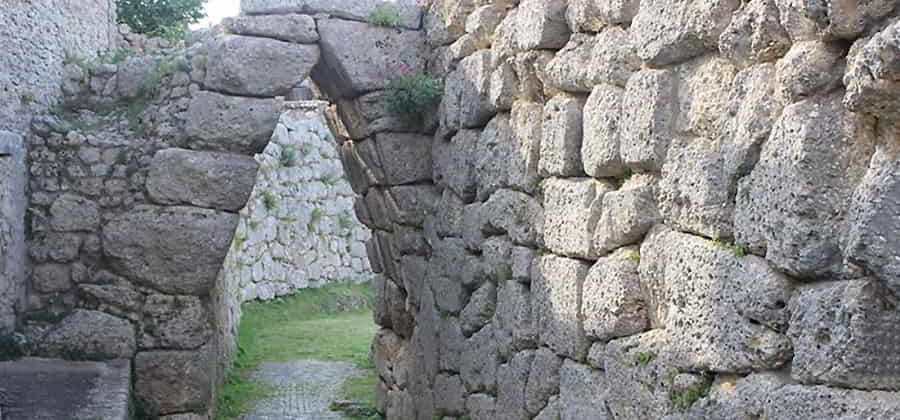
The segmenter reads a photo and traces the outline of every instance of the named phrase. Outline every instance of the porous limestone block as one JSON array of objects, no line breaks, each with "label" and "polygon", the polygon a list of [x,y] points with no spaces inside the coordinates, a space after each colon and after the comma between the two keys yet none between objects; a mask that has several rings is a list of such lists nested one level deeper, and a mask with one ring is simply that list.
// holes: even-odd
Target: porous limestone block
[{"label": "porous limestone block", "polygon": [[507,162],[510,185],[529,193],[535,191],[539,179],[538,174],[540,154],[540,146],[542,138],[542,117],[543,107],[538,103],[522,101],[516,101],[511,105],[510,122],[513,133],[513,140],[514,148],[513,153],[510,157],[511,161]]},{"label": "porous limestone block", "polygon": [[482,127],[492,118],[496,110],[489,100],[491,75],[493,70],[491,63],[491,50],[481,50],[461,60],[458,65],[456,70],[450,73],[445,80],[445,88],[441,107],[440,130],[452,133],[460,129]]},{"label": "porous limestone block", "polygon": [[764,259],[753,256],[740,257],[733,251],[702,238],[672,231],[661,226],[652,230],[641,246],[640,282],[648,297],[648,312],[653,328],[664,328],[669,339],[666,350],[675,366],[686,371],[714,371],[737,372],[779,368],[791,358],[791,342],[783,333],[786,328],[788,317],[787,305],[790,295],[790,281],[783,275],[771,268]]},{"label": "porous limestone block", "polygon": [[386,203],[388,215],[391,221],[395,223],[394,231],[402,230],[402,227],[421,227],[423,226],[426,215],[432,213],[435,205],[440,199],[438,191],[433,185],[427,184],[418,184],[414,185],[403,185],[391,187],[386,193]]},{"label": "porous limestone block", "polygon": [[529,373],[534,357],[534,351],[526,350],[517,353],[506,363],[499,366],[497,373],[497,391],[496,408],[498,418],[512,420],[529,418],[526,412],[526,384],[529,378]]},{"label": "porous limestone block", "polygon": [[672,380],[678,372],[667,359],[666,348],[668,343],[665,329],[656,329],[647,332],[612,340],[606,345],[602,355],[605,379],[609,385],[605,393],[607,406],[614,418],[663,418],[674,411],[669,399],[669,392],[672,387]]},{"label": "porous limestone block", "polygon": [[625,90],[616,86],[607,84],[600,84],[594,87],[584,106],[583,125],[583,139],[581,152],[584,170],[588,175],[596,178],[618,176],[625,172],[620,152],[620,133],[622,129],[620,125],[622,103]]},{"label": "porous limestone block", "polygon": [[558,356],[551,350],[545,347],[541,347],[534,351],[534,356],[532,360],[525,390],[525,408],[528,414],[532,415],[536,415],[541,412],[552,398],[559,393],[560,370],[564,359]]},{"label": "porous limestone block", "polygon": [[847,230],[845,219],[853,191],[865,174],[868,161],[874,150],[875,137],[871,120],[862,115],[851,113],[842,107],[840,94],[811,99],[786,106],[769,139],[763,146],[760,159],[751,173],[739,182],[736,201],[735,234],[737,241],[754,249],[765,249],[766,257],[774,266],[790,275],[803,278],[812,278],[838,272],[842,269],[842,240]]},{"label": "porous limestone block", "polygon": [[481,157],[476,154],[482,132],[478,130],[460,130],[448,142],[439,138],[434,139],[432,150],[432,158],[434,169],[433,177],[435,185],[448,189],[459,198],[467,202],[474,200],[477,189],[477,173],[475,169],[476,160]]},{"label": "porous limestone block", "polygon": [[466,29],[467,17],[481,4],[473,0],[450,0],[440,2],[432,3],[423,10],[422,22],[422,26],[427,34],[427,41],[430,46],[446,45],[465,35]]},{"label": "porous limestone block", "polygon": [[754,64],[773,61],[783,55],[791,45],[791,41],[787,32],[780,22],[780,14],[775,0],[751,0],[742,4],[735,14],[727,28],[723,31],[718,40],[718,47],[723,56],[739,67],[743,68]]},{"label": "porous limestone block", "polygon": [[534,198],[526,194],[516,191],[502,189],[493,194],[487,202],[481,207],[481,221],[485,224],[481,228],[482,232],[491,233],[506,232],[513,243],[519,245],[534,246],[542,234],[543,211],[539,202]]},{"label": "porous limestone block", "polygon": [[518,8],[516,34],[517,46],[522,49],[554,49],[563,47],[568,40],[570,34],[566,19],[566,12],[567,4],[566,0],[522,0]]},{"label": "porous limestone block", "polygon": [[592,266],[585,279],[583,288],[582,309],[584,316],[584,329],[589,338],[604,341],[641,332],[649,327],[645,301],[641,288],[638,267],[640,257],[638,247],[624,247],[608,256],[601,258]]},{"label": "porous limestone block", "polygon": [[215,40],[209,49],[205,78],[202,85],[210,90],[243,96],[265,96],[272,97],[286,94],[294,87],[307,78],[314,65],[318,62],[320,53],[318,46],[297,44],[253,36],[227,35]]},{"label": "porous limestone block", "polygon": [[195,349],[205,344],[212,334],[212,327],[206,307],[199,297],[191,296],[176,296],[157,294],[148,295],[142,308],[143,320],[138,342],[141,349],[161,348],[172,349]]},{"label": "porous limestone block", "polygon": [[792,378],[799,382],[809,384],[823,384],[861,389],[879,389],[900,391],[900,370],[895,349],[900,348],[900,315],[890,302],[889,293],[877,281],[867,279],[818,283],[802,287],[794,294],[790,302],[791,319],[788,334],[793,344]]},{"label": "porous limestone block", "polygon": [[[344,0],[339,3],[329,0],[241,0],[241,11],[243,15],[277,15],[293,13],[299,13],[311,15],[325,14],[342,19],[357,21],[367,21],[373,12],[384,6],[392,12],[396,12],[399,19],[398,25],[404,28],[415,29],[420,28],[422,11],[414,0],[390,0],[383,2],[374,2],[366,0]],[[459,1],[449,3],[465,3]]]},{"label": "porous limestone block", "polygon": [[495,393],[497,382],[497,372],[500,362],[497,346],[493,336],[493,327],[489,324],[467,340],[461,358],[460,375],[466,388],[469,393],[482,392]]},{"label": "porous limestone block", "polygon": [[211,290],[230,246],[238,220],[238,215],[211,210],[188,207],[162,207],[147,205],[140,205],[114,218],[103,227],[103,250],[117,272],[136,282],[156,289],[165,293],[180,294],[205,295]]},{"label": "porous limestone block", "polygon": [[499,66],[502,62],[507,62],[515,56],[520,51],[517,38],[518,20],[519,8],[514,8],[508,12],[506,16],[499,24],[495,30],[492,37],[491,56],[491,62],[493,66]]},{"label": "porous limestone block", "polygon": [[657,67],[673,64],[695,57],[715,48],[720,35],[730,23],[733,11],[742,3],[738,0],[710,0],[686,2],[678,0],[658,0],[641,5],[632,22],[630,29],[635,49],[639,57],[650,66]]},{"label": "porous limestone block", "polygon": [[597,34],[592,53],[592,58],[589,65],[592,78],[595,82],[612,84],[621,87],[625,87],[630,76],[641,68],[641,61],[631,47],[632,43],[631,35],[624,29],[618,26],[610,26]]},{"label": "porous limestone block", "polygon": [[438,374],[435,380],[434,389],[435,409],[443,415],[448,416],[461,415],[465,410],[465,405],[466,391],[461,380],[459,375],[454,375]]},{"label": "porous limestone block", "polygon": [[794,5],[799,8],[799,12],[813,22],[818,36],[825,39],[855,39],[867,29],[877,26],[882,18],[889,15],[897,6],[897,2],[890,0],[875,0],[863,2],[856,1],[848,2],[829,2],[815,3],[805,2]]},{"label": "porous limestone block", "polygon": [[[313,72],[322,89],[332,98],[354,98],[368,92],[385,88],[390,78],[400,73],[415,73],[424,71],[427,52],[424,35],[421,31],[411,31],[337,19],[319,19],[317,25],[320,37],[321,61]],[[366,40],[363,42],[347,42],[348,39]]]},{"label": "porous limestone block", "polygon": [[711,56],[694,59],[675,67],[677,91],[678,115],[676,129],[679,134],[690,136],[698,136],[716,139],[720,137],[720,121],[729,102],[732,98],[732,81],[738,70],[729,61],[719,57]]},{"label": "porous limestone block", "polygon": [[492,420],[496,419],[495,398],[486,394],[479,393],[475,394],[470,394],[466,401],[466,410],[469,416],[473,420]]},{"label": "porous limestone block", "polygon": [[[529,185],[514,184],[510,178],[519,167],[517,163],[521,159],[520,154],[521,149],[517,147],[516,140],[508,113],[499,113],[489,122],[482,133],[475,149],[474,160],[474,172],[477,183],[477,200],[487,200],[491,194],[501,188],[510,188],[520,190],[529,190]],[[523,178],[521,175],[516,178]]]},{"label": "porous limestone block", "polygon": [[228,32],[235,34],[262,37],[297,43],[314,43],[318,41],[319,37],[316,27],[316,23],[312,16],[303,14],[279,14],[277,15],[246,15],[223,19],[222,24]]},{"label": "porous limestone block", "polygon": [[554,52],[547,50],[529,50],[518,53],[513,59],[514,68],[519,80],[519,99],[535,102],[544,103],[550,98],[560,93],[560,91],[554,88],[543,76],[546,72],[546,68],[549,63],[554,57]]},{"label": "porous limestone block", "polygon": [[189,149],[233,152],[250,155],[262,152],[272,135],[277,124],[283,103],[282,99],[263,99],[228,96],[212,92],[200,91],[192,94],[186,116],[185,132],[188,138],[186,145]]},{"label": "porous limestone block", "polygon": [[205,348],[194,351],[158,350],[138,353],[134,362],[134,393],[136,398],[144,404],[150,412],[162,415],[187,412],[206,412],[211,403],[215,379],[213,363],[210,359],[210,348]]},{"label": "porous limestone block", "polygon": [[469,336],[476,332],[489,323],[494,315],[497,304],[497,286],[492,282],[486,282],[470,295],[468,302],[460,313],[459,319],[463,333]]},{"label": "porous limestone block", "polygon": [[731,419],[746,418],[750,416],[762,417],[765,409],[770,403],[770,396],[777,394],[781,388],[790,383],[790,378],[780,372],[766,372],[762,373],[753,373],[744,377],[733,375],[718,375],[711,385],[707,396],[697,401],[685,411],[664,417],[667,420],[687,420],[700,418],[709,419]]},{"label": "porous limestone block", "polygon": [[549,178],[543,185],[544,229],[543,244],[553,252],[562,255],[586,259],[595,259],[598,255],[593,239],[596,226],[601,214],[604,195],[616,189],[611,183],[587,178],[573,178],[569,179]]},{"label": "porous limestone block", "polygon": [[259,165],[254,159],[248,156],[226,153],[189,151],[185,149],[170,148],[158,151],[153,157],[147,177],[147,188],[150,198],[155,202],[161,204],[187,204],[195,206],[230,211],[237,211],[244,207],[253,189]]},{"label": "porous limestone block", "polygon": [[70,231],[95,231],[99,228],[100,222],[100,208],[97,203],[85,197],[76,194],[66,193],[57,198],[50,207],[50,222],[53,229],[57,231],[69,232]]},{"label": "porous limestone block", "polygon": [[677,104],[675,89],[676,82],[674,74],[668,70],[643,70],[632,75],[627,84],[622,104],[622,112],[620,120],[620,151],[624,165],[643,170],[658,170],[662,165],[669,144],[674,135]]},{"label": "porous limestone block", "polygon": [[586,419],[607,420],[611,418],[605,404],[608,385],[603,372],[586,365],[566,359],[561,366],[560,371],[559,420],[571,420]]},{"label": "porous limestone block", "polygon": [[337,111],[341,122],[347,130],[347,135],[354,140],[363,140],[379,132],[387,131],[402,132],[412,132],[417,131],[417,122],[390,114],[384,105],[388,93],[380,91],[365,93],[358,97],[350,99],[336,99]]},{"label": "porous limestone block", "polygon": [[532,310],[538,330],[540,344],[547,346],[559,355],[578,360],[584,360],[589,346],[583,327],[581,292],[584,279],[590,268],[590,264],[584,261],[547,254],[540,258],[537,268],[538,273],[532,284]]},{"label": "porous limestone block", "polygon": [[438,332],[439,338],[439,367],[441,371],[450,372],[459,372],[461,365],[461,355],[465,348],[466,337],[462,332],[458,318],[452,317],[443,317],[440,323],[440,328]]},{"label": "porous limestone block", "polygon": [[822,386],[807,386],[796,384],[789,384],[772,393],[763,413],[764,418],[792,420],[800,420],[812,418],[880,418],[893,420],[898,418],[897,414],[900,410],[900,393],[894,392],[852,390]]},{"label": "porous limestone block", "polygon": [[532,312],[532,294],[528,286],[515,281],[504,281],[497,286],[497,303],[492,322],[495,337],[500,355],[507,359],[516,351],[534,346],[537,334],[534,321],[535,317]]},{"label": "porous limestone block", "polygon": [[554,55],[553,59],[545,66],[543,78],[553,87],[560,90],[571,92],[589,92],[595,83],[594,75],[590,66],[593,50],[597,41],[595,36],[584,34],[573,34],[566,45]]},{"label": "porous limestone block", "polygon": [[508,111],[511,109],[513,102],[519,98],[519,81],[518,76],[515,71],[513,63],[507,62],[503,62],[498,65],[491,74],[489,85],[489,102],[499,111]]},{"label": "porous limestone block", "polygon": [[489,48],[491,44],[493,35],[497,27],[506,16],[506,7],[500,4],[485,4],[473,10],[466,20],[465,27],[466,33],[472,36],[475,40],[479,48]]},{"label": "porous limestone block", "polygon": [[430,180],[432,175],[431,146],[431,138],[422,135],[409,133],[380,133],[375,136],[375,146],[385,174],[385,180],[388,185],[400,185]]},{"label": "porous limestone block", "polygon": [[782,58],[777,61],[776,66],[777,93],[788,102],[795,102],[814,95],[826,93],[837,88],[840,84],[845,67],[845,58],[846,50],[838,44],[819,41],[807,41],[794,44]]},{"label": "porous limestone block", "polygon": [[900,21],[896,21],[874,35],[870,38],[857,40],[848,57],[847,71],[842,78],[846,89],[844,103],[850,110],[873,114],[882,119],[893,121],[900,120],[896,112],[900,105],[897,93],[900,89],[900,66],[896,65],[900,57]]},{"label": "porous limestone block", "polygon": [[540,148],[539,172],[543,176],[578,176],[582,174],[581,151],[583,131],[583,109],[585,102],[585,98],[566,94],[561,94],[552,98],[545,104],[543,114],[542,137]]},{"label": "porous limestone block", "polygon": [[593,0],[597,9],[597,15],[602,21],[608,25],[615,25],[630,23],[634,17],[638,12],[640,4],[640,0]]},{"label": "porous limestone block", "polygon": [[623,246],[637,243],[654,225],[663,220],[657,209],[655,180],[652,176],[639,174],[633,176],[618,190],[609,192],[604,195],[601,212],[593,238],[594,246],[599,254],[604,254]]},{"label": "porous limestone block", "polygon": [[35,345],[37,353],[43,357],[65,358],[72,360],[95,360],[130,359],[136,351],[135,331],[131,323],[127,320],[97,311],[77,309],[49,330]]}]

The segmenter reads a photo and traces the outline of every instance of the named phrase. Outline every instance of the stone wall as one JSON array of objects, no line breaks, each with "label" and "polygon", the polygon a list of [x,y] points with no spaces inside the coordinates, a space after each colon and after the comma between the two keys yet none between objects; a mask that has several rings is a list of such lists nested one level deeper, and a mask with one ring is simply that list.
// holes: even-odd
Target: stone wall
[{"label": "stone wall", "polygon": [[336,142],[325,119],[326,102],[291,102],[292,109],[283,113],[268,147],[255,158],[260,166],[253,192],[247,206],[243,209],[231,250],[225,264],[226,282],[239,284],[243,300],[267,300],[308,287],[315,287],[334,282],[369,282],[373,275],[368,264],[365,245],[370,233],[356,218],[353,208],[354,193],[344,176]]},{"label": "stone wall", "polygon": [[21,136],[7,131],[0,131],[0,335],[8,334],[16,327],[18,316],[24,302],[25,291],[26,259],[25,231],[24,227],[26,199],[25,193],[26,181],[26,171],[25,162],[26,154],[24,142]]}]

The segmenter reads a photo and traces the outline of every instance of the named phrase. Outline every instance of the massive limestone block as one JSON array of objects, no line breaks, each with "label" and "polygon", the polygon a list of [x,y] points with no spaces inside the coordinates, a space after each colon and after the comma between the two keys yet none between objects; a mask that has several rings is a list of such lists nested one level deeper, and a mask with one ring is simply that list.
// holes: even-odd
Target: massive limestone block
[{"label": "massive limestone block", "polygon": [[422,18],[422,27],[426,32],[428,37],[427,41],[430,46],[435,46],[446,45],[465,35],[467,18],[474,11],[477,6],[481,4],[473,0],[454,0],[450,1],[435,2],[428,5]]},{"label": "massive limestone block", "polygon": [[466,401],[466,410],[469,416],[473,420],[492,420],[496,419],[495,402],[495,398],[489,395],[480,393],[478,394],[470,394]]},{"label": "massive limestone block", "polygon": [[476,152],[481,134],[480,130],[461,130],[448,141],[438,138],[434,139],[432,149],[433,177],[435,185],[451,190],[457,196],[467,202],[474,200],[477,188],[475,165],[476,160],[480,158]]},{"label": "massive limestone block", "polygon": [[363,140],[379,132],[387,131],[404,132],[412,132],[417,131],[419,123],[413,121],[409,121],[389,113],[383,103],[387,95],[386,91],[375,91],[350,99],[337,99],[336,104],[341,123],[346,127],[347,133],[352,140]]},{"label": "massive limestone block", "polygon": [[839,86],[845,65],[845,49],[838,44],[819,41],[807,41],[794,44],[788,52],[776,64],[777,93],[789,102],[795,102],[812,95],[826,93]]},{"label": "massive limestone block", "polygon": [[594,76],[589,66],[596,41],[594,36],[583,34],[574,34],[563,49],[559,50],[548,64],[544,70],[544,77],[552,87],[569,92],[589,92],[595,83]]},{"label": "massive limestone block", "polygon": [[601,84],[594,87],[584,106],[583,117],[583,139],[581,153],[585,172],[591,177],[611,177],[621,175],[625,171],[620,152],[620,130],[621,107],[623,101],[624,89],[608,84]]},{"label": "massive limestone block", "polygon": [[135,334],[134,328],[129,321],[102,312],[79,309],[69,315],[47,332],[36,345],[36,351],[43,357],[50,357],[63,358],[74,360],[93,360],[130,359],[134,354],[136,349]]},{"label": "massive limestone block", "polygon": [[271,137],[279,118],[283,101],[279,99],[264,99],[233,97],[212,92],[200,91],[193,94],[189,103],[186,118],[185,132],[188,138],[186,148],[200,150],[225,151],[250,155],[262,152]]},{"label": "massive limestone block", "polygon": [[642,245],[640,270],[642,287],[649,293],[649,314],[652,326],[665,328],[669,341],[666,351],[676,366],[689,371],[705,370],[735,372],[775,368],[784,364],[791,356],[791,343],[782,332],[787,324],[788,313],[786,309],[790,294],[790,283],[788,279],[771,268],[766,261],[754,256],[738,257],[731,251],[710,241],[694,236],[667,230],[661,227],[652,231]]},{"label": "massive limestone block", "polygon": [[590,268],[590,264],[583,261],[548,254],[540,258],[537,269],[538,273],[532,284],[532,309],[538,331],[540,343],[547,346],[560,355],[577,360],[583,360],[586,355],[589,344],[586,338],[583,327],[581,292],[583,282]]},{"label": "massive limestone block", "polygon": [[716,47],[720,35],[731,21],[732,12],[741,4],[739,0],[682,1],[678,0],[660,0],[641,4],[630,29],[638,56],[648,64],[655,67],[668,65],[692,58]]},{"label": "massive limestone block", "polygon": [[900,347],[900,317],[886,290],[872,279],[829,282],[810,285],[799,289],[790,302],[791,318],[788,333],[794,348],[791,375],[797,381],[810,384],[824,384],[862,389],[883,389],[900,391],[900,369],[896,362],[896,349]]},{"label": "massive limestone block", "polygon": [[542,232],[542,208],[539,202],[531,196],[520,192],[504,189],[496,192],[481,208],[482,220],[485,225],[481,228],[484,233],[507,233],[511,241],[518,245],[535,245]]},{"label": "massive limestone block", "polygon": [[[517,120],[510,120],[510,114],[500,113],[490,121],[481,135],[475,151],[475,177],[477,181],[477,199],[486,201],[490,195],[499,189],[506,188],[529,192],[533,191],[537,182],[536,168],[539,139],[528,137],[531,121],[524,121],[525,116],[516,113]],[[529,117],[535,117],[536,107],[516,110],[527,112]],[[517,127],[513,125],[520,122],[525,123],[526,127]]]},{"label": "massive limestone block", "polygon": [[560,94],[549,100],[544,107],[539,168],[542,176],[578,176],[582,174],[581,152],[583,129],[583,109],[586,98],[564,94]]},{"label": "massive limestone block", "polygon": [[573,32],[599,32],[614,25],[626,24],[630,22],[637,13],[639,6],[639,0],[570,0],[566,15],[569,26]]},{"label": "massive limestone block", "polygon": [[897,94],[900,90],[900,21],[896,21],[870,38],[857,41],[848,57],[847,73],[842,77],[846,88],[844,103],[849,109],[873,114],[885,120],[896,121],[900,120],[896,111],[900,106],[900,100]]},{"label": "massive limestone block", "polygon": [[606,193],[603,197],[602,209],[593,238],[595,247],[598,253],[603,254],[623,246],[636,243],[656,224],[662,220],[657,208],[655,179],[651,176],[640,174],[631,177],[619,190]]},{"label": "massive limestone block", "polygon": [[539,179],[538,174],[540,154],[540,145],[542,137],[542,117],[543,107],[538,103],[522,101],[517,101],[512,104],[510,118],[513,134],[513,146],[512,155],[507,163],[509,180],[510,184],[526,192],[531,192],[535,190]]},{"label": "massive limestone block", "polygon": [[853,39],[857,37],[867,29],[878,24],[882,18],[889,15],[897,6],[896,0],[873,0],[871,1],[829,2],[803,2],[799,4],[799,12],[805,17],[811,20],[814,24],[819,36],[828,39]]},{"label": "massive limestone block", "polygon": [[719,375],[711,384],[708,396],[697,401],[686,411],[663,417],[667,420],[716,419],[740,419],[763,418],[763,414],[770,401],[770,396],[774,395],[784,386],[790,382],[790,378],[780,372],[752,373],[745,377],[730,375]]},{"label": "massive limestone block", "polygon": [[534,357],[534,351],[526,350],[515,354],[508,362],[500,366],[497,373],[497,397],[496,402],[497,418],[511,420],[525,419],[529,418],[526,412],[526,385],[529,378],[529,373]]},{"label": "massive limestone block", "polygon": [[[405,185],[392,187],[385,193],[387,213],[391,221],[398,225],[420,227],[423,225],[426,215],[430,214],[436,204],[440,199],[438,194],[438,190],[429,184],[423,184],[419,185]],[[396,225],[394,228],[395,232],[400,229]]]},{"label": "massive limestone block", "polygon": [[461,357],[460,375],[469,393],[473,393],[482,391],[492,393],[496,392],[497,372],[500,362],[496,343],[493,337],[493,327],[489,324],[466,341],[464,350]]},{"label": "massive limestone block", "polygon": [[489,100],[491,71],[491,50],[481,50],[467,57],[460,62],[456,70],[449,74],[445,82],[445,87],[443,99],[441,106],[441,130],[451,133],[462,128],[483,127],[497,111]]},{"label": "massive limestone block", "polygon": [[646,303],[642,293],[638,271],[639,251],[635,246],[621,249],[606,257],[599,259],[591,268],[584,280],[582,310],[584,314],[584,326],[587,336],[593,339],[604,341],[641,332],[649,326],[646,309]]},{"label": "massive limestone block", "polygon": [[601,205],[604,195],[616,189],[611,183],[587,178],[562,179],[558,178],[549,178],[543,186],[544,228],[543,244],[553,252],[562,255],[587,259],[597,259],[598,253],[594,245],[594,232],[601,214]]},{"label": "massive limestone block", "polygon": [[137,353],[134,364],[135,381],[134,386],[135,397],[141,401],[149,412],[161,415],[188,412],[205,412],[210,406],[215,379],[213,364],[210,360],[209,349],[205,348],[197,351],[152,351]]},{"label": "massive limestone block", "polygon": [[503,62],[496,67],[491,74],[489,85],[489,100],[492,105],[500,111],[507,111],[511,109],[513,102],[519,98],[519,80],[512,62]]},{"label": "massive limestone block", "polygon": [[852,419],[885,419],[896,420],[900,411],[900,393],[876,391],[870,392],[820,386],[787,385],[772,393],[765,407],[763,418],[793,420],[800,420],[813,418],[826,419],[839,419],[843,418]]},{"label": "massive limestone block", "polygon": [[435,378],[434,390],[435,408],[438,413],[447,416],[461,415],[465,409],[465,402],[466,392],[459,375],[452,375],[440,374]]},{"label": "massive limestone block", "polygon": [[668,397],[675,376],[679,373],[666,358],[665,352],[667,343],[666,330],[656,329],[647,332],[613,340],[607,344],[603,353],[603,366],[609,386],[606,390],[606,403],[614,418],[662,418],[673,411]]},{"label": "massive limestone block", "polygon": [[497,304],[497,286],[492,282],[487,282],[471,294],[468,302],[460,313],[460,323],[463,333],[467,335],[471,335],[490,322],[494,315]]},{"label": "massive limestone block", "polygon": [[[314,71],[314,76],[331,98],[354,98],[364,93],[384,88],[390,78],[401,74],[422,72],[425,67],[426,52],[424,34],[419,31],[407,31],[336,19],[323,19],[318,22],[322,60]],[[349,38],[356,41],[348,42]]]},{"label": "massive limestone block", "polygon": [[281,15],[241,16],[223,19],[222,24],[228,32],[235,34],[262,37],[297,43],[315,43],[320,39],[316,29],[316,23],[312,16],[299,14],[285,14]]},{"label": "massive limestone block", "polygon": [[59,231],[96,231],[100,223],[100,212],[98,204],[91,200],[76,194],[66,193],[54,200],[50,208],[50,223],[53,229]]},{"label": "massive limestone block", "polygon": [[589,64],[592,80],[599,83],[608,83],[625,88],[630,75],[640,69],[640,60],[631,47],[631,38],[629,33],[620,27],[614,26],[605,29],[598,34],[591,52],[592,58]]},{"label": "massive limestone block", "polygon": [[678,111],[678,115],[676,129],[679,134],[712,138],[718,138],[720,134],[719,123],[728,103],[732,98],[732,81],[737,71],[735,67],[727,60],[713,56],[692,60],[676,67]]},{"label": "massive limestone block", "polygon": [[400,17],[399,25],[406,28],[415,29],[420,28],[421,11],[414,0],[390,0],[383,2],[377,2],[366,0],[344,0],[337,2],[330,0],[241,0],[241,11],[248,15],[274,15],[290,13],[299,13],[311,15],[325,14],[339,18],[360,21],[367,21],[374,10],[385,4]]},{"label": "massive limestone block", "polygon": [[461,355],[465,348],[466,337],[462,331],[458,319],[454,317],[443,317],[440,323],[440,328],[438,332],[439,338],[439,367],[441,371],[450,372],[459,372],[461,364]]},{"label": "massive limestone block", "polygon": [[645,70],[632,75],[628,82],[622,104],[622,113],[619,123],[621,128],[620,137],[620,153],[625,164],[643,170],[658,170],[662,165],[669,143],[674,135],[677,102],[675,98],[675,78],[672,72],[667,70]]},{"label": "massive limestone block", "polygon": [[479,48],[489,48],[492,41],[491,38],[497,27],[506,16],[506,6],[499,4],[487,4],[477,8],[470,14],[466,20],[466,33],[474,38]]},{"label": "massive limestone block", "polygon": [[504,281],[498,285],[497,296],[497,303],[492,324],[494,331],[494,336],[498,346],[498,350],[501,356],[507,359],[516,351],[533,346],[536,342],[537,332],[535,328],[532,306],[531,291],[528,286],[516,281]]},{"label": "massive limestone block", "polygon": [[844,109],[837,94],[826,97],[806,100],[785,108],[768,141],[764,144],[759,162],[750,174],[739,182],[735,215],[735,235],[738,242],[750,245],[753,250],[765,249],[767,259],[780,269],[793,276],[808,278],[839,272],[842,258],[842,237],[846,232],[845,219],[853,191],[865,174],[867,163],[874,150],[874,135],[870,120],[861,115],[851,113]]},{"label": "massive limestone block", "polygon": [[896,294],[900,295],[900,235],[888,234],[892,232],[900,232],[900,175],[900,144],[892,144],[888,143],[879,149],[873,157],[869,166],[869,170],[855,194],[853,206],[851,210],[850,227],[845,254],[847,259],[868,269]]},{"label": "massive limestone block", "polygon": [[210,152],[197,152],[183,149],[171,148],[158,151],[151,162],[147,182],[148,193],[152,200],[160,204],[189,204],[194,206],[232,211],[240,210],[246,204],[255,183],[258,165],[252,157],[234,154]]},{"label": "massive limestone block", "polygon": [[742,4],[735,14],[728,26],[719,37],[718,42],[719,49],[724,56],[740,67],[744,67],[757,63],[773,61],[782,55],[791,46],[791,41],[787,32],[779,20],[780,14],[775,0],[752,0]]},{"label": "massive limestone block", "polygon": [[559,420],[591,419],[602,420],[612,419],[606,407],[606,394],[609,386],[602,371],[593,368],[589,366],[566,359],[560,369]]},{"label": "massive limestone block", "polygon": [[408,184],[431,179],[432,173],[431,150],[431,138],[421,135],[409,133],[378,133],[375,138],[375,145],[384,170],[386,183],[390,185],[397,185]]},{"label": "massive limestone block", "polygon": [[545,347],[540,347],[534,353],[534,357],[532,360],[525,390],[525,408],[529,415],[536,415],[542,411],[553,396],[559,393],[560,369],[563,362],[563,358],[558,357],[553,351]]},{"label": "massive limestone block", "polygon": [[668,225],[680,230],[694,233],[713,238],[732,237],[734,208],[731,184],[734,180],[723,171],[724,157],[718,142],[704,138],[677,138],[670,147],[658,186],[659,211]]},{"label": "massive limestone block", "polygon": [[566,0],[523,0],[518,8],[516,35],[518,47],[522,49],[554,49],[563,47],[568,40],[570,34],[565,15],[567,4]]},{"label": "massive limestone block", "polygon": [[140,348],[195,349],[205,344],[211,335],[212,330],[207,309],[199,297],[191,296],[175,296],[155,294],[147,296],[143,308],[144,318],[139,342]]},{"label": "massive limestone block", "polygon": [[310,72],[319,59],[319,47],[315,45],[302,45],[264,38],[234,35],[226,35],[216,40],[209,50],[204,85],[207,89],[232,94],[246,96],[268,96],[272,97],[286,94],[295,86],[307,78]]},{"label": "massive limestone block", "polygon": [[205,295],[212,288],[230,245],[239,217],[233,214],[189,207],[164,207],[141,205],[113,219],[103,227],[103,242],[104,252],[119,273],[138,283],[154,288],[162,292],[176,294]]}]

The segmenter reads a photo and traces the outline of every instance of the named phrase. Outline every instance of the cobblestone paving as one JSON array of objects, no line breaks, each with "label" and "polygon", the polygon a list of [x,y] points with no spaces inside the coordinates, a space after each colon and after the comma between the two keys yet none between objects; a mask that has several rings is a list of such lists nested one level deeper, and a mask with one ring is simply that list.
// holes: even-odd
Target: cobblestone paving
[{"label": "cobblestone paving", "polygon": [[276,395],[259,403],[254,411],[241,419],[246,420],[339,420],[344,418],[341,414],[329,410],[329,405],[335,398],[342,384],[349,378],[364,373],[349,363],[308,360],[296,360],[284,363],[265,363],[251,376],[254,380],[277,387]]}]

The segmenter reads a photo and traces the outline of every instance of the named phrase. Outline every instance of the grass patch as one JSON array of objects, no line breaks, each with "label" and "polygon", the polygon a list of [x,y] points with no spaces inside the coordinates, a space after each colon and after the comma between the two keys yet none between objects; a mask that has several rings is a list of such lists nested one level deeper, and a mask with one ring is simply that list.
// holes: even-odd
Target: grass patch
[{"label": "grass patch", "polygon": [[265,208],[270,211],[274,210],[277,206],[277,199],[274,194],[268,191],[264,191],[262,194],[263,203]]},{"label": "grass patch", "polygon": [[296,148],[292,145],[288,145],[283,148],[281,152],[280,158],[280,162],[283,167],[291,167],[295,166],[296,162]]},{"label": "grass patch", "polygon": [[340,392],[340,400],[332,404],[331,409],[342,412],[351,420],[379,420],[383,417],[376,411],[376,398],[372,391],[377,385],[378,379],[375,371],[371,371],[365,375],[348,379],[343,385]]},{"label": "grass patch", "polygon": [[646,366],[650,363],[656,359],[657,355],[653,352],[639,352],[635,357],[635,364],[641,366]]},{"label": "grass patch", "polygon": [[270,302],[249,302],[243,305],[243,314],[238,338],[239,352],[218,403],[218,419],[236,419],[253,408],[256,403],[270,395],[272,388],[248,379],[251,372],[264,362],[282,362],[301,359],[350,362],[368,371],[369,375],[351,380],[345,384],[341,398],[357,402],[354,407],[366,406],[374,409],[374,367],[370,354],[370,347],[376,328],[371,315],[374,293],[370,284],[337,284],[314,289],[305,289],[293,295]]},{"label": "grass patch", "polygon": [[374,25],[388,27],[396,27],[400,25],[401,19],[399,12],[395,6],[391,4],[382,4],[373,10],[368,18],[368,22]]},{"label": "grass patch", "polygon": [[671,405],[680,410],[685,410],[691,407],[698,400],[707,396],[713,382],[713,374],[705,374],[701,381],[683,390],[671,390],[669,393],[669,397]]}]

